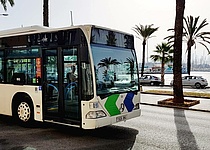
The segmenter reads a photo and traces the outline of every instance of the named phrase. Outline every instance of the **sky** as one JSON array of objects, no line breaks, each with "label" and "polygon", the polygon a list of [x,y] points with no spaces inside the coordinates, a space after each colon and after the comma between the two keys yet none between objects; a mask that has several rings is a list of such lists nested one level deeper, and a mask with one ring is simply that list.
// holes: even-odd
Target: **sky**
[{"label": "sky", "polygon": [[[153,34],[154,37],[150,38],[146,47],[147,48],[146,61],[151,61],[149,58],[150,55],[154,54],[155,47],[165,41],[163,39],[167,36],[172,34],[167,30],[174,27],[175,18],[175,14],[176,0],[49,0],[49,23],[50,27],[65,27],[71,25],[71,18],[70,11],[72,11],[74,25],[93,24],[119,30],[133,34],[136,37],[136,33],[133,31],[133,27],[140,24],[143,25],[147,25],[154,24],[153,27],[159,27],[158,31]],[[15,4],[12,8],[8,3],[7,7],[8,9],[6,13],[0,5],[0,14],[5,13],[10,14],[6,17],[0,15],[0,30],[3,30],[28,26],[37,25],[43,25],[43,0],[14,0]],[[185,9],[185,17],[191,15],[195,17],[200,16],[200,21],[206,19],[210,23],[210,12],[209,14],[210,0],[186,0]],[[196,51],[193,46],[192,53],[192,60],[198,63],[210,63],[210,57],[204,47],[198,44],[196,47]],[[142,51],[142,40],[135,37],[135,48],[137,52],[138,56],[138,60],[141,61]],[[183,62],[186,62],[186,42],[183,42]],[[210,24],[203,30],[204,31],[210,31]],[[210,48],[210,45],[207,46]]]}]

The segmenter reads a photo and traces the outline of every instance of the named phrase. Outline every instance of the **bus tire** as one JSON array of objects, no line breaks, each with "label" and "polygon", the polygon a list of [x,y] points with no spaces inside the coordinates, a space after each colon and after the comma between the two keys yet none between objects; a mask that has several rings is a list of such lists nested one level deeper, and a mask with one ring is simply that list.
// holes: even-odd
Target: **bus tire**
[{"label": "bus tire", "polygon": [[[34,120],[34,110],[31,100],[28,98],[24,98],[26,99],[19,99],[15,100],[15,102],[13,106],[13,115],[18,124],[22,126],[30,126]],[[25,97],[24,95],[23,97]]]}]

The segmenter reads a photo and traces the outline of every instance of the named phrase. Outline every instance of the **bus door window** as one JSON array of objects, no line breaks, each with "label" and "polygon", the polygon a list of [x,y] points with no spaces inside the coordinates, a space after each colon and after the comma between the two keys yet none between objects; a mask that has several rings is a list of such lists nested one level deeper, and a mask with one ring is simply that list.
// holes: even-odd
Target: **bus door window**
[{"label": "bus door window", "polygon": [[44,61],[44,70],[45,76],[44,74],[45,88],[45,102],[46,106],[45,108],[47,112],[58,112],[58,97],[59,99],[58,76],[57,59],[57,51],[55,50],[46,50],[45,53],[46,55]]},{"label": "bus door window", "polygon": [[79,117],[78,114],[78,106],[79,108],[78,101],[78,78],[77,53],[77,49],[75,46],[74,48],[64,49],[63,50],[63,55],[64,67],[63,72],[64,80],[64,96],[65,112],[65,116],[68,118],[73,118],[75,119]]},{"label": "bus door window", "polygon": [[66,74],[67,82],[67,83],[76,82],[77,82],[77,77],[76,68],[77,68],[75,64],[70,64],[71,68],[69,72]]},{"label": "bus door window", "polygon": [[69,70],[67,74],[66,75],[66,80],[67,82],[65,84],[65,91],[64,89],[65,100],[77,101],[78,96],[77,98],[76,94],[77,95],[76,91],[78,87],[77,84],[78,86],[77,77],[77,71],[76,67],[77,68],[75,63],[65,63],[65,66],[71,66],[70,68],[68,67],[63,70],[67,69]]}]

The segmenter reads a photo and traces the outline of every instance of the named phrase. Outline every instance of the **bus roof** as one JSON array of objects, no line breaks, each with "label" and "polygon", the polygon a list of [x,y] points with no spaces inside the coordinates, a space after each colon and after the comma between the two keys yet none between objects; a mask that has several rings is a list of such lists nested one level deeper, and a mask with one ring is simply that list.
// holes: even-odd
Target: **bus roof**
[{"label": "bus roof", "polygon": [[35,26],[30,26],[17,28],[5,30],[0,31],[0,38],[7,37],[15,36],[24,35],[39,33],[48,32],[58,31],[61,30],[72,29],[82,27],[80,26],[72,26],[60,28],[54,28],[42,26],[34,25]]},{"label": "bus roof", "polygon": [[6,37],[10,36],[19,35],[31,33],[43,31],[50,30],[48,29],[50,28],[41,26],[35,25],[34,26],[30,26],[17,28],[5,30],[0,31],[0,37]]},{"label": "bus roof", "polygon": [[52,32],[62,30],[72,29],[79,28],[89,28],[93,26],[97,27],[98,28],[110,30],[122,33],[128,34],[130,33],[127,33],[120,31],[114,29],[108,28],[103,27],[94,25],[85,25],[71,26],[59,28],[54,28],[42,26],[36,25],[32,26],[30,26],[17,28],[5,30],[1,30],[0,33],[0,38],[7,37],[23,35],[25,35],[39,33],[48,32]]}]

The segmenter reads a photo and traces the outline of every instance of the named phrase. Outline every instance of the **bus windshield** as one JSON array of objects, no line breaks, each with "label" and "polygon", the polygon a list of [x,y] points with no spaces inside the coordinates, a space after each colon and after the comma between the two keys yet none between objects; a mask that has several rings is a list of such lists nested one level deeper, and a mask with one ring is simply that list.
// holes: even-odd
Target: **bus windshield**
[{"label": "bus windshield", "polygon": [[116,93],[121,93],[126,92],[137,91],[138,89],[138,83],[137,68],[136,63],[137,65],[135,51],[132,49],[122,48],[118,47],[108,46],[97,44],[93,44],[91,45],[92,51],[94,64],[96,75],[97,94],[101,96],[104,95]]}]

